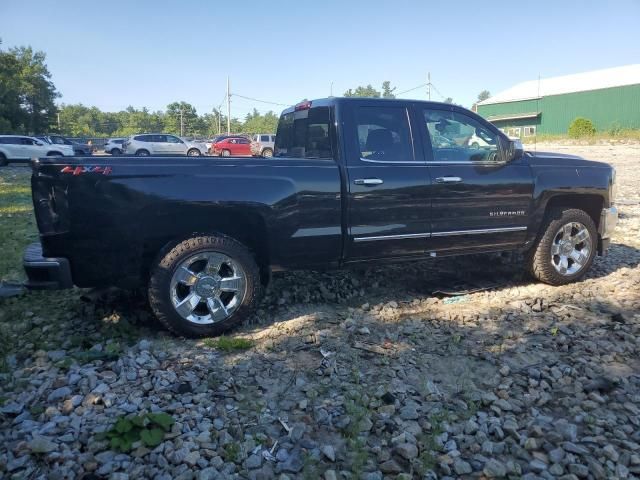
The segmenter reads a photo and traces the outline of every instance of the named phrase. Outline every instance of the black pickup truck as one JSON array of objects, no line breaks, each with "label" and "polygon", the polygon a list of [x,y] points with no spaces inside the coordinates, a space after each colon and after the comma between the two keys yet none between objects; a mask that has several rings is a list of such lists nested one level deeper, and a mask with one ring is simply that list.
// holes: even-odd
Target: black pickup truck
[{"label": "black pickup truck", "polygon": [[604,254],[618,217],[614,206],[615,172],[610,165],[561,154],[523,152],[523,146],[471,111],[449,104],[403,100],[329,98],[304,102],[284,111],[280,117],[273,158],[110,157],[86,159],[49,158],[32,161],[32,193],[41,242],[28,248],[23,262],[32,288],[104,287],[145,288],[156,316],[170,331],[187,336],[214,336],[237,324],[252,311],[262,287],[268,283],[272,271],[295,269],[322,269],[357,264],[404,261],[440,256],[511,250],[525,251],[529,271],[540,280],[557,286],[583,277],[597,253]]}]

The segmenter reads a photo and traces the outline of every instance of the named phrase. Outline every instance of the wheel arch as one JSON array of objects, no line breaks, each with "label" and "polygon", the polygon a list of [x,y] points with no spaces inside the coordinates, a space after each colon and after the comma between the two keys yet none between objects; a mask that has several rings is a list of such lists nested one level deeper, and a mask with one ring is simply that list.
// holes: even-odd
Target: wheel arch
[{"label": "wheel arch", "polygon": [[154,264],[176,245],[189,238],[197,236],[222,234],[232,238],[246,246],[252,253],[260,269],[261,283],[265,286],[270,282],[270,258],[267,226],[264,216],[258,210],[249,210],[230,207],[191,207],[188,215],[172,213],[148,212],[151,216],[143,215],[144,223],[151,223],[158,222],[166,227],[166,218],[172,218],[172,227],[169,232],[164,231],[159,236],[151,235],[142,241],[142,267],[141,277],[146,284]]},{"label": "wheel arch", "polygon": [[601,195],[589,193],[580,194],[560,194],[552,196],[546,203],[544,212],[545,216],[552,209],[558,207],[569,207],[579,209],[585,211],[592,219],[597,228],[599,227],[600,217],[604,203],[604,199]]}]

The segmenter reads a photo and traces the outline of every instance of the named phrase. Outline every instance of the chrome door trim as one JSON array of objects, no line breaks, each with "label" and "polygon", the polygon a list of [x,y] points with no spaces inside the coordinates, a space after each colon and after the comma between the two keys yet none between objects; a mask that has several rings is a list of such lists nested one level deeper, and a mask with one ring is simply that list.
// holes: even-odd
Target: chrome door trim
[{"label": "chrome door trim", "polygon": [[409,234],[389,235],[375,236],[359,237],[355,237],[353,241],[357,243],[362,242],[372,241],[387,240],[410,239],[415,238],[428,238],[432,235],[429,233],[417,233],[413,234]]},{"label": "chrome door trim", "polygon": [[523,231],[527,231],[527,226],[519,226],[517,227],[510,227],[472,230],[450,231],[430,233],[422,233],[408,234],[390,235],[359,237],[354,237],[354,242],[358,243],[370,241],[407,239],[424,238],[450,236],[454,236],[476,234],[483,234],[502,233]]},{"label": "chrome door trim", "polygon": [[438,232],[432,233],[432,237],[455,236],[473,234],[482,234],[501,233],[523,231],[527,230],[527,226],[519,226],[517,227],[506,227],[500,228],[482,229],[468,230],[452,231]]}]

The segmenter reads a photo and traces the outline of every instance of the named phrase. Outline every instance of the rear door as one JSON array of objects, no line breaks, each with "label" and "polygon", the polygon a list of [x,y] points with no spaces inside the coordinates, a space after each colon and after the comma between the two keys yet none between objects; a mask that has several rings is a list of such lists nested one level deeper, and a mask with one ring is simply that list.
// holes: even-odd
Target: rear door
[{"label": "rear door", "polygon": [[533,190],[533,181],[529,167],[523,159],[507,162],[505,154],[505,139],[497,129],[482,119],[453,107],[439,106],[419,106],[416,117],[421,121],[420,128],[431,178],[433,182],[431,200],[432,207],[431,222],[432,237],[428,244],[431,251],[451,251],[476,248],[489,250],[515,247],[525,242],[527,219],[530,213]]},{"label": "rear door", "polygon": [[246,138],[239,138],[238,140],[237,147],[237,151],[236,155],[249,156],[251,155],[251,142]]},{"label": "rear door", "polygon": [[424,255],[430,231],[430,205],[429,192],[430,180],[419,138],[415,137],[409,106],[406,102],[372,102],[364,100],[345,102],[345,137],[347,154],[348,214],[349,237],[347,256],[348,261],[364,261],[369,259]]}]

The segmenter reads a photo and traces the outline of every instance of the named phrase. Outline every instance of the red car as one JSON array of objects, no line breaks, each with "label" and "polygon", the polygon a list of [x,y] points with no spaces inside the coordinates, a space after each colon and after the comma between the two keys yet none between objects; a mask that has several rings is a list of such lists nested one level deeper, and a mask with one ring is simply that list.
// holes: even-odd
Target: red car
[{"label": "red car", "polygon": [[239,136],[237,137],[228,137],[220,140],[212,145],[213,155],[224,156],[252,156],[251,143],[248,138]]}]

